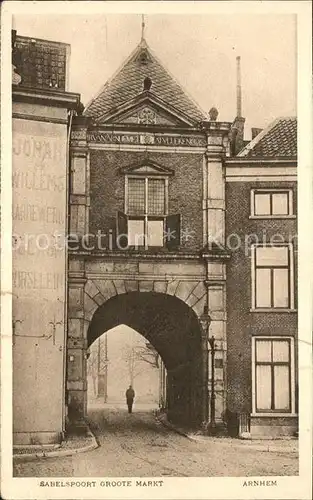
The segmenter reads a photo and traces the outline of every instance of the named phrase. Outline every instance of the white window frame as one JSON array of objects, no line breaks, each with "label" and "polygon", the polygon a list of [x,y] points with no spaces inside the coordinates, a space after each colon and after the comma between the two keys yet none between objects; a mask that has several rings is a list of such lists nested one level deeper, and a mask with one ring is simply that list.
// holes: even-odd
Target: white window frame
[{"label": "white window frame", "polygon": [[[292,417],[297,416],[295,409],[296,409],[295,378],[295,340],[293,336],[252,336],[251,354],[252,358],[252,412],[251,416],[258,417],[266,416],[267,417]],[[269,411],[267,412],[258,412],[256,409],[256,341],[259,340],[267,341],[276,340],[288,340],[290,343],[290,398],[291,408],[290,412]]]},{"label": "white window frame", "polygon": [[[286,312],[295,311],[295,293],[294,270],[294,247],[292,243],[271,244],[261,243],[259,244],[252,244],[251,248],[251,307],[250,312]],[[283,247],[288,247],[289,261],[289,307],[284,308],[280,307],[265,307],[261,308],[256,306],[256,249],[262,247],[270,248]]]},{"label": "white window frame", "polygon": [[[250,214],[249,218],[252,219],[295,219],[296,215],[294,214],[293,197],[293,188],[255,188],[250,190]],[[271,195],[277,193],[288,193],[288,214],[263,214],[259,215],[255,213],[255,194],[259,194],[257,193],[263,194],[262,193]]]},{"label": "white window frame", "polygon": [[[137,219],[144,220],[144,238],[145,244],[141,247],[147,250],[149,248],[154,248],[149,246],[147,241],[148,229],[148,221],[149,217],[153,220],[163,220],[163,230],[165,230],[166,218],[168,214],[168,190],[169,180],[167,175],[150,175],[144,174],[126,174],[125,177],[124,207],[124,211],[129,219]],[[142,214],[142,216],[138,215],[138,217],[134,214],[129,214],[128,205],[128,179],[145,179],[145,207],[149,206],[148,205],[148,180],[152,179],[164,180],[164,184],[165,196],[164,198],[165,202],[164,207],[165,213],[161,215],[152,216],[147,213]],[[162,245],[164,248],[164,240]]]}]

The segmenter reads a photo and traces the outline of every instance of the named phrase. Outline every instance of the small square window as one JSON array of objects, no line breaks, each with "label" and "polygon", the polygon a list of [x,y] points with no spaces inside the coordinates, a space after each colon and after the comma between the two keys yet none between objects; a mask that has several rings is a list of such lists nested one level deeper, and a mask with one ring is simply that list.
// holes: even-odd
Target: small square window
[{"label": "small square window", "polygon": [[270,218],[277,218],[293,216],[293,193],[291,189],[274,189],[270,190],[264,189],[253,189],[251,192],[251,217]]}]

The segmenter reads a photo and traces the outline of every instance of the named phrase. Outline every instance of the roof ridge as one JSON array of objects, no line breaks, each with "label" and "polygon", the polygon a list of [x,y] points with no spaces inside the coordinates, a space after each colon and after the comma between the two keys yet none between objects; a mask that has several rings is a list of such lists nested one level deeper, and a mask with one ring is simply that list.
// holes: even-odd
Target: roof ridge
[{"label": "roof ridge", "polygon": [[131,52],[127,58],[120,64],[114,72],[105,82],[100,88],[99,90],[94,97],[89,100],[85,107],[85,110],[95,101],[110,84],[114,79],[122,70],[128,63],[136,54],[136,52],[140,50],[141,48],[145,48],[149,49],[148,45],[145,39],[141,39],[140,41]]},{"label": "roof ridge", "polygon": [[[175,106],[177,110],[183,112],[195,121],[199,121],[206,118],[207,114],[185,88],[156,55],[154,51],[148,44],[144,38],[139,43],[129,55],[110,77],[101,87],[95,96],[87,103],[84,113],[88,116],[95,116],[97,120],[103,118],[109,111],[105,109],[106,93],[109,100],[111,86],[111,93],[115,91],[115,82],[119,86],[118,79],[119,75],[123,75],[124,69],[127,74],[128,67],[133,69],[132,64],[136,62],[136,57],[142,50],[146,50],[151,59],[150,63],[161,79],[159,83],[162,89],[162,80],[168,81],[168,88],[163,86],[163,90],[168,99],[172,91],[179,96],[182,101],[180,106]],[[130,79],[130,85],[133,93],[137,91],[136,85],[132,85],[133,82]],[[161,90],[161,96],[163,95]]]},{"label": "roof ridge", "polygon": [[151,54],[169,75],[173,80],[181,89],[183,92],[191,101],[200,112],[206,117],[207,113],[205,111],[193,97],[185,87],[185,86],[181,84],[178,80],[171,72],[164,63],[160,60],[151,47],[148,47],[149,51],[150,50]]}]

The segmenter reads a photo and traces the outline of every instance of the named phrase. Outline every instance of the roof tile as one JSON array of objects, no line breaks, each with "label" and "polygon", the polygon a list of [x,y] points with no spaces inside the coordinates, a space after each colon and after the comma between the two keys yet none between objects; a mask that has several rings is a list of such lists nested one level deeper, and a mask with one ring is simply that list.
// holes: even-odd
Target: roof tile
[{"label": "roof tile", "polygon": [[249,143],[245,147],[239,154],[238,156],[267,158],[268,157],[297,157],[297,119],[294,117],[283,117],[277,119],[271,123],[269,127],[264,130],[259,134]]},{"label": "roof tile", "polygon": [[[206,119],[205,113],[201,109],[186,93],[179,84],[168,72],[152,52],[144,40],[136,47],[136,49],[112,78],[106,82],[100,92],[86,107],[84,114],[92,117],[99,122],[113,109],[132,99],[138,95],[143,91],[143,83],[145,77],[149,77],[152,81],[152,92],[164,101],[169,103],[178,110],[186,114],[195,121],[200,121]],[[146,54],[146,63],[141,63],[141,55]]]}]

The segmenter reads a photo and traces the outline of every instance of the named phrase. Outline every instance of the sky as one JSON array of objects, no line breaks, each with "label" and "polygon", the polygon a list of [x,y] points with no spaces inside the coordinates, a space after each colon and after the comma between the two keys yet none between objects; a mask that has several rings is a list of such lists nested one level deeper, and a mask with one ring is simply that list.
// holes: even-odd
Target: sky
[{"label": "sky", "polygon": [[[236,56],[241,56],[242,103],[242,113],[246,120],[246,138],[250,138],[250,127],[264,127],[278,116],[296,116],[296,17],[291,14],[204,14],[198,15],[151,14],[145,16],[145,36],[148,44],[164,65],[207,113],[213,105],[219,112],[218,121],[232,121],[236,114]],[[14,15],[13,26],[19,35],[28,36],[69,43],[71,47],[69,91],[81,93],[81,100],[85,105],[94,97],[105,82],[120,66],[140,41],[141,33],[141,14],[108,14],[88,15]]]}]

